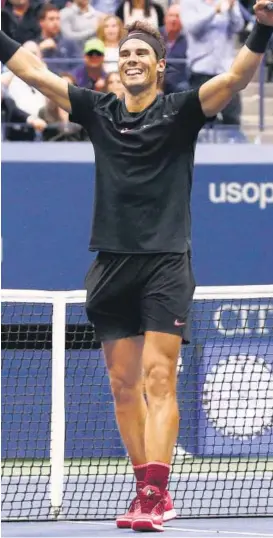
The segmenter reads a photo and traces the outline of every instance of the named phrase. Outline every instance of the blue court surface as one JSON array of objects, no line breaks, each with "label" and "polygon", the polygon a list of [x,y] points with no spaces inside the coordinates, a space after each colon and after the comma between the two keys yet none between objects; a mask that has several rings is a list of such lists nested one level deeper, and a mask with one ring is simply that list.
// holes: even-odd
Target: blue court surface
[{"label": "blue court surface", "polygon": [[[248,538],[273,538],[273,517],[263,518],[244,518],[206,519],[176,520],[165,525],[165,532],[160,534],[165,538]],[[133,536],[147,535],[147,533],[135,533],[130,530],[120,530],[116,528],[114,521],[88,521],[84,522],[76,521],[60,521],[56,522],[16,522],[2,523],[2,538],[82,538],[86,537],[95,538],[119,538]],[[160,536],[159,532],[154,535]]]}]

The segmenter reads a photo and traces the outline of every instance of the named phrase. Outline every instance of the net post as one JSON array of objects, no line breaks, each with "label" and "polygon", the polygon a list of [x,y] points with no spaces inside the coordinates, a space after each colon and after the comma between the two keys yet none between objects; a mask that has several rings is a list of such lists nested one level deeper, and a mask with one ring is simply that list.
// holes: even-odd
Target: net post
[{"label": "net post", "polygon": [[66,312],[66,303],[64,294],[57,292],[53,300],[52,327],[52,396],[51,419],[51,432],[50,453],[51,475],[50,502],[52,515],[57,518],[61,511],[63,494],[64,464],[65,434],[65,334]]}]

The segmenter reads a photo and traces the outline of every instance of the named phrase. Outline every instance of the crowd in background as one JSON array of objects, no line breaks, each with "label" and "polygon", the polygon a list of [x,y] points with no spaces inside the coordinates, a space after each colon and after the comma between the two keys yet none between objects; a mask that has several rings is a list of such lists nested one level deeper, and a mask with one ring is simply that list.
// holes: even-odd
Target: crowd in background
[{"label": "crowd in background", "polygon": [[[158,91],[166,94],[200,86],[205,81],[229,68],[239,44],[244,42],[254,23],[253,0],[183,0],[169,4],[168,0],[53,0],[49,1],[35,0],[7,0],[2,7],[2,29],[47,64],[50,69],[70,82],[79,86],[104,92],[112,92],[122,99],[123,89],[118,72],[118,44],[124,33],[124,27],[136,20],[146,20],[159,29],[165,41],[167,53],[167,67],[164,82]],[[35,88],[29,87],[4,67],[1,74],[2,124],[5,128],[4,138],[11,140],[32,140],[39,131],[43,140],[85,140],[85,133],[79,126],[69,122],[68,114],[42,95]],[[219,117],[218,121],[223,124],[239,126],[241,114],[241,99],[237,95]],[[273,79],[273,44],[268,48],[267,61],[268,67],[267,76],[269,81]]]}]

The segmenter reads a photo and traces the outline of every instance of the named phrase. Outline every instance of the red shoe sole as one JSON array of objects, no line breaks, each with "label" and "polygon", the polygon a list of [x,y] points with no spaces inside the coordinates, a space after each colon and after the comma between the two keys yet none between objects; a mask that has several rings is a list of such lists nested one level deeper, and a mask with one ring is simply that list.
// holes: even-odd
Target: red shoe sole
[{"label": "red shoe sole", "polygon": [[164,530],[162,525],[155,524],[152,520],[153,519],[143,518],[142,520],[140,516],[139,518],[138,518],[132,522],[132,526],[131,527],[133,531],[137,531],[156,532],[161,532]]},{"label": "red shoe sole", "polygon": [[[131,520],[127,519],[116,519],[116,524],[117,528],[124,529],[130,529],[132,526],[132,518]],[[176,512],[173,508],[172,510],[166,511],[164,514],[163,521],[164,523],[176,518],[177,516]]]},{"label": "red shoe sole", "polygon": [[117,518],[116,522],[116,526],[121,529],[130,529],[132,525],[132,520],[118,520]]}]

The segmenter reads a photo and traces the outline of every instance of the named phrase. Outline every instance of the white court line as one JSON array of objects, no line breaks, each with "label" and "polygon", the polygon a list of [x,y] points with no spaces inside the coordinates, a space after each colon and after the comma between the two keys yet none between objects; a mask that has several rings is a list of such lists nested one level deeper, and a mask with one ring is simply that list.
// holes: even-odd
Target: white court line
[{"label": "white court line", "polygon": [[81,521],[63,520],[59,520],[59,522],[63,523],[65,522],[75,524],[88,525],[107,526],[111,526],[116,527],[115,523],[113,522],[107,522],[98,520],[96,521]]},{"label": "white court line", "polygon": [[174,530],[180,532],[185,532],[196,533],[200,532],[201,533],[220,534],[230,535],[234,536],[235,535],[239,537],[244,536],[254,536],[259,538],[263,538],[265,537],[269,538],[273,538],[273,534],[263,533],[264,534],[259,533],[235,531],[228,531],[216,529],[199,529],[197,528],[195,529],[175,527],[165,527],[166,530]]},{"label": "white court line", "polygon": [[[229,535],[233,536],[237,536],[239,538],[242,536],[261,538],[273,538],[273,534],[265,533],[242,532],[240,531],[228,531],[216,529],[183,528],[179,527],[174,527],[166,526],[165,529],[167,531],[169,530],[179,532],[186,532],[198,534],[198,533],[207,534],[223,534],[227,536]],[[96,521],[92,521],[87,522],[83,521],[69,521],[69,523],[79,524],[86,525],[108,526],[115,526],[115,524],[111,522],[100,521],[94,522]]]}]

